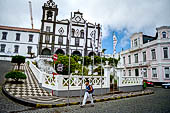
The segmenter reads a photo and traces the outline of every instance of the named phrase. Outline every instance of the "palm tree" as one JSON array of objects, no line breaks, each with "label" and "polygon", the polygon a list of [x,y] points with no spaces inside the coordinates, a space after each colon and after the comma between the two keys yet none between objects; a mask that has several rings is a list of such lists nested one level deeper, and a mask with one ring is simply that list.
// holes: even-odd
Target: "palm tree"
[{"label": "palm tree", "polygon": [[102,53],[103,53],[108,49],[102,49]]}]

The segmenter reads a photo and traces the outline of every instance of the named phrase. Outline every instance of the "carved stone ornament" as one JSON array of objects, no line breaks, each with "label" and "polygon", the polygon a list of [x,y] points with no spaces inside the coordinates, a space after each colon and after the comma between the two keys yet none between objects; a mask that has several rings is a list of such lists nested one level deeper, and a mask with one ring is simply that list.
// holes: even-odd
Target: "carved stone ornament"
[{"label": "carved stone ornament", "polygon": [[62,26],[58,31],[60,34],[61,36],[64,32],[64,30]]},{"label": "carved stone ornament", "polygon": [[78,16],[75,18],[76,22],[80,22],[81,20],[82,19]]},{"label": "carved stone ornament", "polygon": [[56,8],[55,2],[53,0],[49,0],[49,1],[46,2],[48,3],[45,3],[45,7]]}]

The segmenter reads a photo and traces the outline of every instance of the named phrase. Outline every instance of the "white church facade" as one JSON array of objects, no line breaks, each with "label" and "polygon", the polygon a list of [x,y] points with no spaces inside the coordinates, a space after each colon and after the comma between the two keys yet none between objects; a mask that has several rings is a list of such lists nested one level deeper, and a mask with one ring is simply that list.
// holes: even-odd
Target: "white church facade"
[{"label": "white church facade", "polygon": [[90,23],[85,20],[84,21],[83,15],[80,11],[74,12],[74,15],[71,14],[71,18],[69,19],[61,20],[57,20],[58,10],[57,6],[53,0],[50,0],[46,2],[42,8],[43,10],[41,29],[36,29],[26,28],[16,27],[4,26],[0,25],[0,60],[10,60],[11,56],[20,55],[24,56],[28,58],[33,57],[35,57],[39,55],[46,55],[61,54],[68,55],[69,53],[69,49],[72,55],[80,55],[78,56],[86,55],[84,56],[101,55],[99,54],[101,47],[101,25],[96,23],[94,24]]},{"label": "white church facade", "polygon": [[43,9],[42,23],[41,28],[39,46],[39,54],[42,55],[61,54],[65,54],[66,56],[69,52],[70,49],[72,55],[77,55],[82,56],[82,54],[86,56],[97,55],[99,55],[99,51],[101,47],[101,28],[100,24],[93,24],[88,22],[83,18],[83,14],[80,11],[74,12],[74,15],[71,14],[71,18],[70,19],[60,20],[56,20],[58,14],[58,10],[57,6],[54,1],[50,0],[44,4]]}]

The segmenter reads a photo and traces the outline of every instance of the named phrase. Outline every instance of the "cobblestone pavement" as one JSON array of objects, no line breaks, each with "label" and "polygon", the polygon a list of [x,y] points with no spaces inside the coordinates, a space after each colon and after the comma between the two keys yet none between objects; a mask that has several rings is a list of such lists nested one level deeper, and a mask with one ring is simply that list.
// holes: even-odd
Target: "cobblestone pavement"
[{"label": "cobblestone pavement", "polygon": [[0,61],[0,113],[5,113],[21,110],[27,110],[31,108],[32,107],[27,107],[16,103],[12,101],[9,99],[4,95],[3,94],[1,88],[2,90],[2,85],[4,82],[4,77],[5,73],[6,73],[12,69],[12,66],[10,62],[2,61]]},{"label": "cobblestone pavement", "polygon": [[[91,107],[88,105],[84,108],[80,108],[79,105],[63,107],[53,108],[44,108],[42,109],[38,108],[34,108],[21,105],[14,102],[10,100],[2,94],[1,89],[1,85],[0,88],[0,113],[45,113],[115,113],[144,113],[142,112],[149,113],[169,113],[170,111],[170,89],[155,88],[151,88],[156,92],[152,95],[143,96],[137,97],[111,101],[95,103],[95,107]],[[10,67],[10,63],[4,63],[3,61],[3,65],[0,65],[0,69],[4,71],[0,71],[0,78],[3,78],[5,72],[9,71]],[[0,64],[2,64],[1,62],[0,60]]]},{"label": "cobblestone pavement", "polygon": [[5,95],[4,96],[1,90],[0,93],[0,113],[5,113],[17,111],[24,110],[29,110],[31,107],[24,106],[16,103],[7,98]]},{"label": "cobblestone pavement", "polygon": [[71,106],[55,108],[48,108],[34,110],[24,111],[21,113],[170,113],[170,89],[156,88],[151,88],[156,92],[152,95],[149,95],[137,97],[124,99],[118,100],[109,101],[105,102],[95,103],[95,107],[91,107],[88,105],[84,108],[80,108],[80,106],[76,105],[75,106]]},{"label": "cobblestone pavement", "polygon": [[[25,102],[31,102],[38,105],[36,106],[39,106],[39,104],[54,104],[52,105],[67,103],[67,98],[63,98],[55,96],[52,96],[51,91],[50,93],[44,89],[40,87],[37,80],[34,75],[30,69],[27,64],[24,64],[20,66],[20,70],[24,72],[27,76],[27,78],[26,80],[22,80],[23,82],[23,84],[16,84],[10,83],[11,79],[6,80],[8,81],[5,85],[5,89],[8,94],[17,99],[21,99]],[[124,96],[140,94],[143,94],[147,92],[151,92],[153,91],[145,90],[147,91],[132,92],[128,93],[114,94],[109,94],[101,96],[94,96],[93,98],[98,100],[98,101],[105,98],[119,98],[121,95],[122,97]],[[80,102],[80,97],[73,97],[75,98],[70,98],[70,103]],[[17,65],[14,65],[13,71],[17,69]]]},{"label": "cobblestone pavement", "polygon": [[[10,82],[5,84],[5,88],[8,93],[14,97],[22,99],[31,101],[37,103],[43,103],[50,104],[48,103],[52,104],[51,103],[57,104],[59,101],[59,103],[63,102],[63,100],[65,99],[54,96],[52,96],[52,94],[40,87],[37,80],[36,79],[34,75],[30,69],[27,64],[22,64],[20,67],[20,71],[22,71],[27,75],[27,79],[26,80],[22,80],[23,82],[23,84],[11,84]],[[13,71],[17,69],[17,65],[14,65]],[[8,81],[13,81],[10,79],[8,79]]]},{"label": "cobblestone pavement", "polygon": [[[32,96],[30,97],[39,96],[51,96],[51,94],[43,89],[39,87],[39,85],[35,77],[30,70],[26,64],[24,64],[20,66],[20,70],[22,70],[27,76],[26,80],[21,80],[25,83],[21,84],[16,84],[6,83],[5,87],[6,91],[7,91],[12,95],[16,97],[21,97],[19,98],[23,97],[21,98],[27,97],[25,98]],[[15,71],[17,69],[17,65],[15,65],[14,68]],[[12,81],[10,78],[8,81]]]},{"label": "cobblestone pavement", "polygon": [[1,87],[4,82],[4,79],[5,73],[9,72],[8,71],[12,70],[12,64],[10,62],[4,61],[0,61],[0,83]]}]

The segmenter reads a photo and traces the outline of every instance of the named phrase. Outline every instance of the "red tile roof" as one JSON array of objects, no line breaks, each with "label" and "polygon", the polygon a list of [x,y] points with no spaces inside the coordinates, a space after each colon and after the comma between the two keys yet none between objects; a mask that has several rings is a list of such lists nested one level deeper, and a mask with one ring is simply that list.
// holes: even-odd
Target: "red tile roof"
[{"label": "red tile roof", "polygon": [[9,30],[23,31],[26,32],[33,32],[40,33],[40,30],[38,29],[34,29],[26,28],[16,27],[4,26],[0,25],[0,29]]}]

